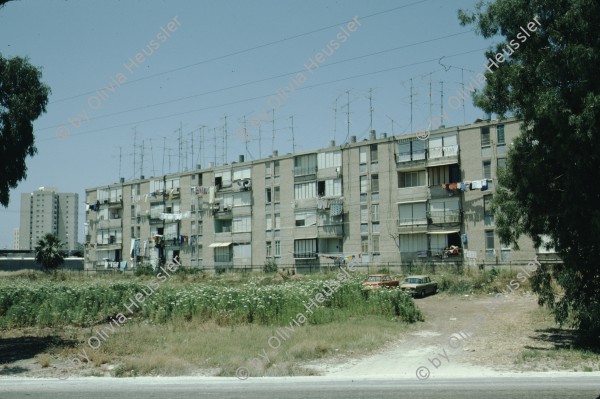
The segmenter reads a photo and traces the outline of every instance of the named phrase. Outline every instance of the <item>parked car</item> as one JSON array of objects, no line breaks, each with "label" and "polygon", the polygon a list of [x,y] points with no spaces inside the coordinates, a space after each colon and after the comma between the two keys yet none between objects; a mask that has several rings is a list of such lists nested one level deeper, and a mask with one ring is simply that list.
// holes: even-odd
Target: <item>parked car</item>
[{"label": "parked car", "polygon": [[423,297],[428,294],[436,294],[438,287],[436,282],[431,281],[430,277],[426,275],[415,275],[406,277],[400,286],[400,289],[416,297],[416,296]]},{"label": "parked car", "polygon": [[367,280],[362,283],[364,289],[376,289],[381,287],[385,287],[389,288],[394,287],[399,287],[399,280],[393,278],[388,274],[370,274],[367,279]]}]

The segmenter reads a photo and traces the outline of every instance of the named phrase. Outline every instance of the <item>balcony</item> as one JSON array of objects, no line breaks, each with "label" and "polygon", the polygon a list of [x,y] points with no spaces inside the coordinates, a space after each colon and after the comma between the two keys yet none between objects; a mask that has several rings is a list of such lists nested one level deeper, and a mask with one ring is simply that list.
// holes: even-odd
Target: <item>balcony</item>
[{"label": "balcony", "polygon": [[312,259],[317,258],[317,253],[315,252],[294,252],[293,255],[294,259]]},{"label": "balcony", "polygon": [[427,232],[427,218],[422,218],[420,219],[402,219],[398,220],[397,225],[399,234],[423,234]]},{"label": "balcony", "polygon": [[461,210],[443,210],[441,211],[432,211],[428,212],[429,220],[431,224],[457,223],[461,223]]},{"label": "balcony", "polygon": [[399,167],[402,166],[409,166],[411,167],[423,164],[425,164],[426,158],[426,150],[417,150],[419,151],[408,152],[404,152],[396,154],[396,161]]},{"label": "balcony", "polygon": [[341,224],[329,224],[331,225],[326,225],[318,226],[318,237],[321,238],[339,238],[343,237],[343,225]]},{"label": "balcony", "polygon": [[459,145],[450,145],[446,146],[429,148],[428,153],[428,166],[435,166],[453,164],[458,163]]},{"label": "balcony", "polygon": [[397,193],[397,198],[399,202],[407,202],[427,200],[429,197],[429,191],[427,186],[416,186],[410,187],[398,188]]},{"label": "balcony", "polygon": [[294,177],[296,177],[314,175],[317,173],[317,167],[315,166],[305,167],[307,166],[295,166],[294,169]]}]

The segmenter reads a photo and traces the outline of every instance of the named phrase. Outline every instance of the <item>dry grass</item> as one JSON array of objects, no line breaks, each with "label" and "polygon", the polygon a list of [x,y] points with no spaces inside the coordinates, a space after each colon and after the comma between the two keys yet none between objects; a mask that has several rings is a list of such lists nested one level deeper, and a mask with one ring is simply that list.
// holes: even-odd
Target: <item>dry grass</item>
[{"label": "dry grass", "polygon": [[50,355],[46,353],[43,353],[38,355],[37,354],[36,359],[37,363],[43,368],[45,368],[49,367],[52,359],[51,355]]},{"label": "dry grass", "polygon": [[[268,339],[277,333],[275,327],[251,324],[225,327],[211,322],[194,321],[155,325],[144,323],[134,323],[124,326],[107,340],[98,350],[92,350],[84,343],[76,347],[62,350],[59,355],[66,360],[85,348],[94,367],[81,370],[72,370],[71,375],[80,372],[84,375],[98,374],[98,369],[111,370],[111,374],[117,376],[160,375],[166,376],[183,375],[207,375],[234,376],[237,369],[242,366],[248,368],[252,376],[309,375],[313,372],[302,367],[303,362],[329,357],[362,354],[367,353],[390,341],[407,329],[406,325],[394,320],[386,320],[380,317],[365,317],[320,325],[306,325],[296,328],[295,332],[288,332],[289,338],[281,341],[281,345],[277,350],[268,346]],[[252,361],[265,350],[269,360]],[[81,343],[89,337],[82,334]]]}]

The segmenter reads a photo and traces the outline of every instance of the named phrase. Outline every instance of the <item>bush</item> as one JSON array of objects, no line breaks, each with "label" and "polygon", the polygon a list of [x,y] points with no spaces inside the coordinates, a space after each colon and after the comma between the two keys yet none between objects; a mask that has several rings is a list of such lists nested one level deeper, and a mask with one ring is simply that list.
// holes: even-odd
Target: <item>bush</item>
[{"label": "bush", "polygon": [[270,259],[271,260],[267,260],[263,266],[263,272],[266,273],[276,273],[278,270],[278,266],[275,261]]}]

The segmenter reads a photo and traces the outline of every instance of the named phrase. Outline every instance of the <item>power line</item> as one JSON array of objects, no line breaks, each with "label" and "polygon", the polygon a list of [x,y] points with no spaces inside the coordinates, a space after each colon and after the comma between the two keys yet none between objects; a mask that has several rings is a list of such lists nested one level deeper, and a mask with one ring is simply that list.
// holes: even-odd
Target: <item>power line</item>
[{"label": "power line", "polygon": [[[305,69],[301,69],[295,71],[259,79],[221,88],[216,89],[178,98],[151,104],[136,107],[121,111],[105,114],[88,119],[88,121],[92,121],[140,110],[187,100],[238,88],[254,84],[289,76],[295,75],[305,71]],[[419,45],[449,38],[471,33],[474,29],[472,30],[451,34],[413,43],[358,56],[326,64],[320,66],[321,69],[356,60],[370,57]],[[63,126],[63,123],[60,124],[41,128],[36,130],[42,131]]]},{"label": "power line", "polygon": [[[76,136],[93,133],[110,129],[139,124],[151,121],[159,120],[188,114],[221,107],[269,97],[277,93],[270,93],[268,94],[253,97],[221,104],[213,105],[201,108],[147,119],[139,121],[129,122],[104,128],[97,129],[89,131],[71,134],[71,137]],[[438,61],[439,57],[426,60],[380,70],[351,76],[321,83],[298,88],[297,91],[309,89],[343,81],[392,71],[418,65],[424,64],[435,61]],[[487,50],[487,47],[446,56],[448,58],[486,50]],[[55,138],[51,137],[49,138],[37,140],[39,142],[54,140]]]},{"label": "power line", "polygon": [[[159,76],[187,69],[196,66],[227,58],[277,44],[326,30],[351,22],[353,19],[338,23],[306,32],[284,38],[269,42],[245,49],[229,53],[224,55],[211,58],[184,66],[161,72],[125,82],[119,86],[124,86],[133,83],[150,79]],[[411,3],[378,12],[360,17],[361,20],[392,12],[415,5],[427,2],[432,0],[419,0]],[[91,91],[53,101],[49,104],[66,101],[95,93],[97,89]]]}]

